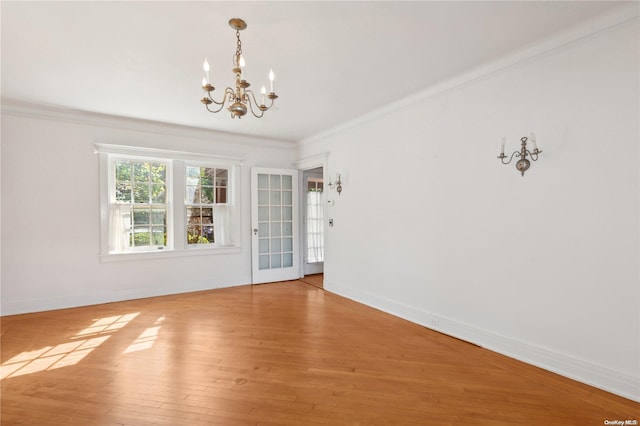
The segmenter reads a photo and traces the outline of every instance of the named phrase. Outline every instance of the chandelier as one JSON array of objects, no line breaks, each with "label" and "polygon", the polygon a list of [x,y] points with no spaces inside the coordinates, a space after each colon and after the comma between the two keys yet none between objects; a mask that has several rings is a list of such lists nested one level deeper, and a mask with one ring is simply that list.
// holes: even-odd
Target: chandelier
[{"label": "chandelier", "polygon": [[[248,89],[250,87],[250,83],[243,79],[242,75],[245,65],[245,60],[242,54],[242,44],[240,38],[240,31],[246,29],[247,25],[242,19],[234,18],[229,20],[229,25],[236,30],[237,46],[233,59],[234,68],[232,70],[235,75],[235,88],[227,87],[221,101],[217,101],[212,98],[211,92],[215,90],[214,86],[210,82],[209,75],[210,67],[206,58],[203,65],[205,76],[202,81],[202,87],[206,95],[201,101],[209,112],[215,113],[220,112],[227,104],[227,110],[230,111],[232,119],[236,117],[241,118],[250,110],[253,115],[257,118],[261,118],[265,112],[271,108],[278,97],[273,90],[273,82],[275,77],[272,69],[269,74],[270,87],[270,91],[267,95],[265,86],[262,86],[261,93],[261,102],[258,103],[252,90]],[[266,98],[271,102],[266,106]]]}]

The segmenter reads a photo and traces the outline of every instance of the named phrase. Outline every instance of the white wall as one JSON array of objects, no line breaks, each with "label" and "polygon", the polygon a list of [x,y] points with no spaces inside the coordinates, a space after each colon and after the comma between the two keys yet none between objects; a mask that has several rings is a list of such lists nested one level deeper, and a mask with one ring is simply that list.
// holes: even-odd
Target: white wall
[{"label": "white wall", "polygon": [[[20,105],[4,102],[2,117],[2,269],[2,315],[78,306],[120,300],[246,284],[251,283],[250,220],[250,170],[252,166],[279,167],[292,167],[295,151],[292,143],[254,140],[199,130],[152,123]],[[101,263],[99,256],[100,247],[99,156],[93,152],[95,143],[116,144],[238,157],[245,159],[241,174],[241,253],[226,254]]]},{"label": "white wall", "polygon": [[[480,73],[460,84],[424,97],[301,143],[298,158],[329,152],[329,172],[344,171],[342,196],[329,192],[336,205],[328,209],[336,225],[328,229],[324,288],[492,349],[640,401],[639,185],[639,28],[637,19],[486,74]],[[522,178],[513,165],[503,166],[496,157],[504,135],[509,153],[519,147],[519,138],[534,132],[543,155]]]}]

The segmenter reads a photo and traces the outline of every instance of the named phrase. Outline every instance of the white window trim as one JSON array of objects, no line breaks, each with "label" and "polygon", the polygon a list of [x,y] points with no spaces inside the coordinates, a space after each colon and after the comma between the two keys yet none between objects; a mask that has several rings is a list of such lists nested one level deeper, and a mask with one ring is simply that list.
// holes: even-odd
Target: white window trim
[{"label": "white window trim", "polygon": [[[100,180],[100,251],[99,255],[101,262],[140,260],[187,256],[240,253],[242,248],[240,231],[241,211],[240,198],[241,178],[241,168],[244,162],[241,158],[177,151],[109,144],[95,144],[95,151],[99,156]],[[126,158],[164,161],[168,163],[167,180],[171,179],[169,186],[169,219],[167,224],[168,240],[166,249],[141,252],[112,253],[109,250],[109,234],[110,176],[110,161],[115,158]],[[233,218],[231,232],[233,245],[220,247],[213,245],[189,245],[186,240],[185,217],[185,164],[228,168],[231,189],[228,194],[228,203],[233,205]]]}]

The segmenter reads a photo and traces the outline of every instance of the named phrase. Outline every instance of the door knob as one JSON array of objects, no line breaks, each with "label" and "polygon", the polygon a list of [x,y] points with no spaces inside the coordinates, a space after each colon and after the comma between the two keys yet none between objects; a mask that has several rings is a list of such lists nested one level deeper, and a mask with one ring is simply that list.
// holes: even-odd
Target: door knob
[{"label": "door knob", "polygon": [[258,234],[258,230],[259,229],[255,228],[253,230],[254,235],[257,235]]}]

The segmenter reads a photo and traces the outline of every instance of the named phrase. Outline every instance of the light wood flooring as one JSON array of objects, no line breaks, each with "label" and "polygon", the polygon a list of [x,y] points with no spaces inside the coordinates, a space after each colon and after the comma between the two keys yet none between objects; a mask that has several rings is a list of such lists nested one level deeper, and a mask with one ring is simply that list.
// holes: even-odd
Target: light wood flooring
[{"label": "light wood flooring", "polygon": [[1,425],[187,425],[545,425],[603,425],[606,420],[640,419],[640,404],[570,380],[380,312],[299,281],[247,286],[1,318],[2,348]]},{"label": "light wood flooring", "polygon": [[321,272],[320,274],[315,274],[307,275],[300,279],[300,281],[301,281],[314,286],[318,288],[323,288],[324,280],[324,276]]}]

